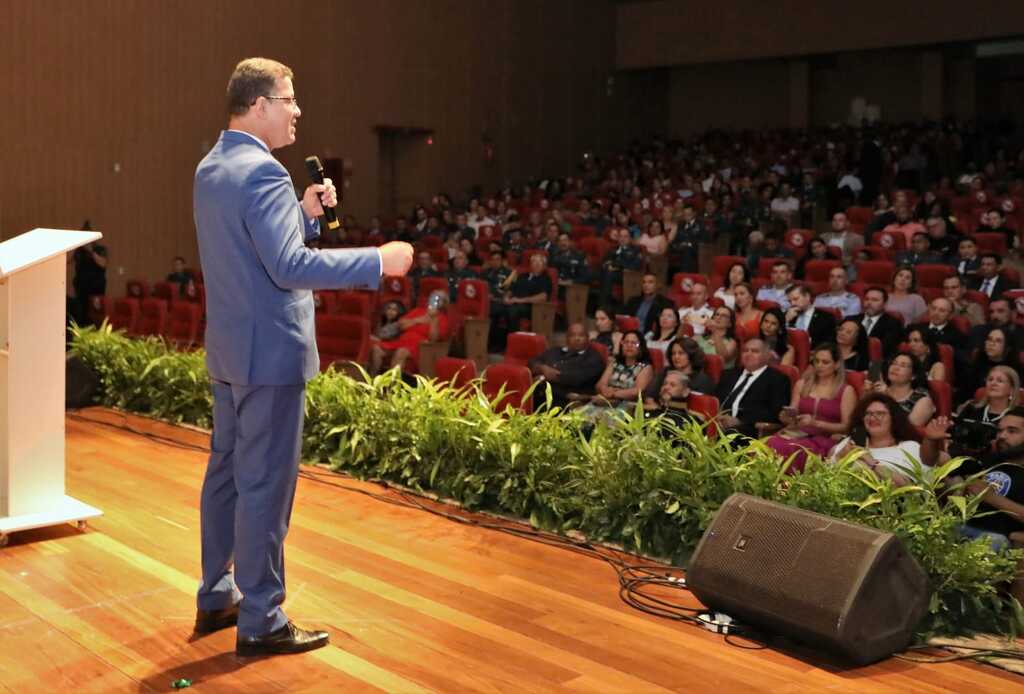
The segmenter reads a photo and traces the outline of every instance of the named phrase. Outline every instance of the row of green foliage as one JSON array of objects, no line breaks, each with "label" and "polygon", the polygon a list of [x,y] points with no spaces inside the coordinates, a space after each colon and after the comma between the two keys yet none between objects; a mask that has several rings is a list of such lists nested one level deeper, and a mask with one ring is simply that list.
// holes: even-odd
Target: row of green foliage
[{"label": "row of green foliage", "polygon": [[[943,492],[943,482],[960,464],[956,460],[898,489],[850,459],[831,465],[811,458],[802,474],[788,475],[776,454],[756,440],[739,445],[728,437],[709,438],[698,424],[677,428],[665,423],[625,414],[615,426],[600,424],[590,433],[580,415],[549,408],[528,416],[511,410],[497,415],[476,386],[457,397],[445,385],[420,379],[415,387],[405,383],[393,372],[359,381],[331,370],[308,383],[303,452],[306,461],[319,461],[357,477],[389,480],[456,500],[467,507],[527,517],[536,527],[562,532],[577,530],[593,540],[615,542],[638,552],[684,564],[718,508],[731,493],[742,492],[897,533],[929,575],[933,592],[928,616],[919,634],[961,634],[978,628],[1016,634],[1024,625],[1022,607],[996,588],[1010,580],[1024,551],[994,554],[984,541],[961,542],[957,528],[978,512],[979,500],[956,486]],[[208,428],[212,404],[202,352],[177,353],[158,340],[132,340],[105,327],[76,330],[73,351],[101,376],[100,403]]]}]

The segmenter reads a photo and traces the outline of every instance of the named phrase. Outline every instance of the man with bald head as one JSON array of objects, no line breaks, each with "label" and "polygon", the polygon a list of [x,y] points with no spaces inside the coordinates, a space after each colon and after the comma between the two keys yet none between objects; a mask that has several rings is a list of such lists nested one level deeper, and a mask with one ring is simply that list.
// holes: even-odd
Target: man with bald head
[{"label": "man with bald head", "polygon": [[[586,328],[580,323],[574,323],[568,327],[566,335],[566,345],[562,347],[552,347],[530,361],[528,365],[534,377],[541,378],[551,386],[553,406],[563,407],[576,400],[587,399],[594,394],[594,388],[605,367],[603,357],[590,345]],[[535,408],[546,402],[546,388],[540,383],[534,392]]]},{"label": "man with bald head", "polygon": [[780,409],[789,404],[791,391],[790,381],[784,374],[768,366],[769,350],[761,339],[751,339],[744,342],[739,366],[724,373],[719,383],[717,394],[719,402],[719,424],[725,430],[743,434],[753,438],[758,436],[756,425],[760,423],[778,423]]},{"label": "man with bald head", "polygon": [[944,297],[937,297],[931,301],[928,311],[928,322],[926,326],[927,331],[935,338],[938,343],[949,345],[958,351],[966,347],[967,335],[959,330],[954,324],[949,321],[954,312],[954,307],[951,301]]}]

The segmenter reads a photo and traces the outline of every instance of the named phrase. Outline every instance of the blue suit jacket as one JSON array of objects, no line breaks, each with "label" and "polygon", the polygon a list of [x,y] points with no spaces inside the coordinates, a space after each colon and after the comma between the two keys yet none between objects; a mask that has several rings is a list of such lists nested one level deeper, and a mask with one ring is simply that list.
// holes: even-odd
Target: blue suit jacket
[{"label": "blue suit jacket", "polygon": [[376,289],[381,275],[380,255],[376,248],[316,251],[305,247],[304,242],[319,235],[318,221],[305,219],[289,174],[264,145],[250,135],[226,130],[197,168],[194,183],[194,216],[206,293],[206,341],[208,374],[214,379],[237,385],[302,385],[319,372],[319,358],[316,346],[312,289],[363,286]]}]

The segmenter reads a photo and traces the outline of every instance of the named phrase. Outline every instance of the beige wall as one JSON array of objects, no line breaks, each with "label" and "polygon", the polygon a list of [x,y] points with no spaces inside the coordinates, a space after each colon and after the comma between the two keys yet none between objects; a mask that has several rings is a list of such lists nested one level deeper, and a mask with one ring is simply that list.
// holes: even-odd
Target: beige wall
[{"label": "beige wall", "polygon": [[969,3],[940,0],[861,0],[857,2],[823,1],[783,2],[759,0],[719,0],[711,3],[692,0],[663,0],[652,2],[623,3],[617,7],[616,66],[621,69],[630,69],[863,50],[886,47],[931,44],[1024,34],[1024,3],[1002,0],[973,0]]},{"label": "beige wall", "polygon": [[[377,124],[433,127],[435,145],[418,149],[401,181],[405,201],[442,189],[459,193],[477,181],[492,187],[508,179],[568,171],[584,149],[604,150],[609,127],[606,79],[613,67],[614,7],[605,0],[389,0],[310,3],[297,0],[91,0],[79,3],[66,0],[0,0],[0,63],[5,67],[5,106],[0,141],[5,163],[0,169],[0,236],[5,239],[34,227],[75,228],[88,216],[111,248],[110,291],[120,293],[126,276],[162,276],[174,253],[197,259],[190,209],[193,169],[224,126],[223,91],[234,63],[248,55],[272,56],[292,66],[302,111],[297,144],[278,153],[298,183],[306,182],[301,159],[311,153],[351,159],[354,173],[343,207],[363,218],[377,211],[379,194]],[[496,156],[492,165],[484,166],[482,136],[493,139]]]}]

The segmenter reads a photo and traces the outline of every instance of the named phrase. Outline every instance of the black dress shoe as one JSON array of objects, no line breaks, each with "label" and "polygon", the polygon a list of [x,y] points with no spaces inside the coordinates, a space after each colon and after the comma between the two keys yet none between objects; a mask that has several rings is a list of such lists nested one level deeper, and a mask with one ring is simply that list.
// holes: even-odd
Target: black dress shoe
[{"label": "black dress shoe", "polygon": [[314,631],[301,629],[289,621],[286,625],[271,633],[259,636],[251,636],[239,638],[236,643],[236,655],[241,656],[259,656],[300,653],[316,649],[327,645],[329,640],[329,633],[322,631]]},{"label": "black dress shoe", "polygon": [[239,614],[239,606],[236,604],[229,607],[218,610],[197,610],[194,633],[199,634],[207,634],[215,632],[222,629],[235,626],[237,622]]}]

